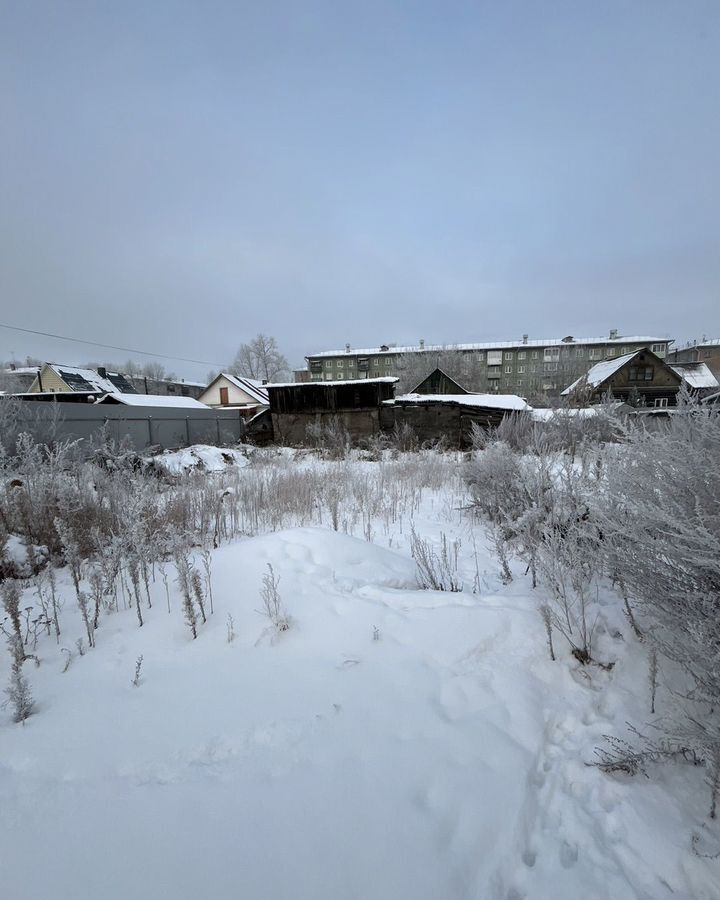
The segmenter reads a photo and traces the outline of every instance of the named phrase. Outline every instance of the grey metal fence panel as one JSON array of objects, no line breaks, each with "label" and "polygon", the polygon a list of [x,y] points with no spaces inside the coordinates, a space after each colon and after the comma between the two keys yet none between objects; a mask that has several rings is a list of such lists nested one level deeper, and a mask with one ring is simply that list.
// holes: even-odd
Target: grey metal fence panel
[{"label": "grey metal fence panel", "polygon": [[239,412],[224,410],[171,407],[146,407],[102,404],[86,406],[74,403],[22,402],[17,408],[13,427],[14,431],[28,431],[37,441],[45,443],[68,439],[86,442],[97,438],[105,427],[110,437],[119,443],[124,441],[137,451],[152,446],[158,446],[164,449],[173,449],[198,443],[223,445],[237,442],[245,437],[245,422]]}]

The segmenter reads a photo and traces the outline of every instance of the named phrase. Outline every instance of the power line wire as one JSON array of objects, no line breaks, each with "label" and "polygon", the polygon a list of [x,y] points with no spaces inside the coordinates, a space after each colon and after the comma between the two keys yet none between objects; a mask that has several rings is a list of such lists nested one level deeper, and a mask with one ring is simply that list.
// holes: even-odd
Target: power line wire
[{"label": "power line wire", "polygon": [[129,353],[147,356],[158,359],[164,359],[217,367],[222,369],[225,364],[172,356],[113,345],[106,344],[94,341],[88,341],[41,331],[0,323],[0,328],[67,341],[107,349],[111,349]]}]

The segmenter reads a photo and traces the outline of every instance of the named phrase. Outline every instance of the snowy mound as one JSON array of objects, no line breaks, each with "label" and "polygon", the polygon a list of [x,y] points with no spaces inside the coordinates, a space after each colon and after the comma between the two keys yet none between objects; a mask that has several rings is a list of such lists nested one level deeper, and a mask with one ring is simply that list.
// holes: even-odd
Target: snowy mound
[{"label": "snowy mound", "polygon": [[247,456],[241,451],[235,449],[218,447],[206,445],[194,445],[184,449],[172,451],[166,451],[149,459],[152,465],[169,475],[178,476],[196,469],[208,472],[221,472],[229,466],[243,467],[248,464]]},{"label": "snowy mound", "polygon": [[[306,578],[331,582],[340,589],[352,590],[369,586],[417,590],[417,567],[412,559],[355,537],[316,527],[291,529],[251,539],[251,547],[244,545],[243,552],[248,558],[248,569],[260,574],[269,562],[280,573],[286,572],[296,583]],[[218,565],[222,566],[226,556],[237,554],[237,547],[218,552]]]}]

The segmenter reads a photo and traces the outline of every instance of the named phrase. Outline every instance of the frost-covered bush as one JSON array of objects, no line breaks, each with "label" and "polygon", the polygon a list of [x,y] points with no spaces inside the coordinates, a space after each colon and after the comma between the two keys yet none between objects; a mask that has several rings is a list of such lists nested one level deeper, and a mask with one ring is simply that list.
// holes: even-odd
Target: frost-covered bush
[{"label": "frost-covered bush", "polygon": [[419,583],[422,588],[439,591],[458,592],[463,591],[463,584],[458,569],[458,559],[460,547],[459,541],[449,542],[445,533],[440,532],[440,545],[436,548],[431,541],[422,539],[418,536],[413,528],[411,532],[411,553],[417,565]]},{"label": "frost-covered bush", "polygon": [[346,457],[350,448],[350,434],[341,419],[335,415],[307,425],[306,436],[310,446],[322,450],[325,456],[332,459],[342,459]]},{"label": "frost-covered bush", "polygon": [[641,629],[660,655],[684,672],[685,684],[676,684],[672,694],[672,727],[680,743],[696,749],[714,768],[713,814],[715,807],[720,764],[720,416],[712,410],[691,404],[680,407],[666,428],[650,431],[640,428],[627,432],[625,444],[608,468],[608,493],[604,524],[616,577],[620,577],[638,612]]}]

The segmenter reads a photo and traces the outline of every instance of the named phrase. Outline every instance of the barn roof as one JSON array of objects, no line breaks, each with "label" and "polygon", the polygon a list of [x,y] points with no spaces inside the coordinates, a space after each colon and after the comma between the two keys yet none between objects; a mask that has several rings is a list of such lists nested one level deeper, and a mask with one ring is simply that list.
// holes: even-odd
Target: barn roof
[{"label": "barn roof", "polygon": [[387,404],[398,403],[402,404],[431,403],[443,403],[477,407],[521,411],[527,411],[532,409],[525,399],[516,395],[506,394],[425,394],[410,393],[398,396],[393,400],[383,401]]}]

